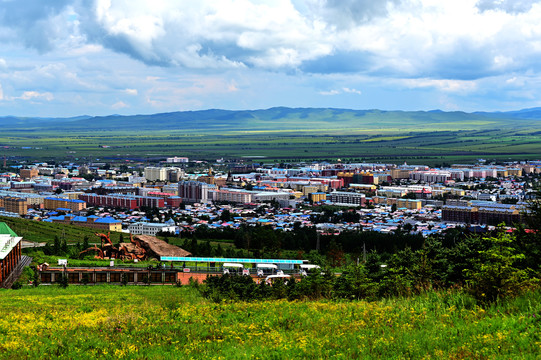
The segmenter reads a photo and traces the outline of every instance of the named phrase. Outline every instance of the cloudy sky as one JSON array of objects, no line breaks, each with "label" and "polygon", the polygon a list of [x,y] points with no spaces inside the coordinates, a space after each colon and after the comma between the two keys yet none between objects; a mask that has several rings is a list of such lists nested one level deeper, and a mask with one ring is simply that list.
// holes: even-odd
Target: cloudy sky
[{"label": "cloudy sky", "polygon": [[277,106],[300,107],[334,107],[355,109],[492,111],[517,109],[541,106],[541,0],[261,0],[53,0],[0,0],[0,115],[37,116],[60,116],[151,113],[215,108],[230,109],[259,109]]}]

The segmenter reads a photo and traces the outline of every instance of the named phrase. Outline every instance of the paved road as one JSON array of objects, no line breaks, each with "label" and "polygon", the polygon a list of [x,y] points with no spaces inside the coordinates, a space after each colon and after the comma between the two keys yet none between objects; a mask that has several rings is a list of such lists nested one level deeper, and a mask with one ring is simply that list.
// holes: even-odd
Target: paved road
[{"label": "paved road", "polygon": [[42,247],[46,245],[46,243],[44,242],[41,243],[28,241],[22,240],[21,245],[22,248]]}]

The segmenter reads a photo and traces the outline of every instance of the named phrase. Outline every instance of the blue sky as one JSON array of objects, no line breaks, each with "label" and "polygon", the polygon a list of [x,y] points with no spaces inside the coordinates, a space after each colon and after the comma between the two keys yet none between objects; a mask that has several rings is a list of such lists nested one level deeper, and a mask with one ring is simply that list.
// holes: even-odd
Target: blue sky
[{"label": "blue sky", "polygon": [[154,113],[215,108],[230,109],[259,109],[277,106],[300,107],[333,107],[353,109],[479,111],[511,110],[541,106],[541,2],[526,0],[257,0],[184,1],[110,0],[0,0],[0,115],[57,117],[61,116]]}]

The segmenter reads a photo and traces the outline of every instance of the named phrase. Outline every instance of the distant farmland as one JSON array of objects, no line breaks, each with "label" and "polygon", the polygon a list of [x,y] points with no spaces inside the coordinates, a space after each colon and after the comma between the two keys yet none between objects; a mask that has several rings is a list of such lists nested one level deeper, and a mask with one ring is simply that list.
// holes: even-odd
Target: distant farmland
[{"label": "distant farmland", "polygon": [[147,160],[175,156],[184,156],[203,160],[252,158],[256,161],[297,161],[328,160],[390,162],[416,162],[431,165],[453,162],[470,162],[480,158],[491,160],[520,160],[541,158],[541,121],[536,119],[519,119],[498,115],[434,112],[392,112],[325,109],[298,109],[276,108],[267,110],[230,112],[217,110],[213,111],[164,114],[144,116],[95,118],[79,120],[50,120],[24,119],[18,122],[0,122],[2,154],[9,158],[21,157],[31,160],[74,160],[119,159]]}]

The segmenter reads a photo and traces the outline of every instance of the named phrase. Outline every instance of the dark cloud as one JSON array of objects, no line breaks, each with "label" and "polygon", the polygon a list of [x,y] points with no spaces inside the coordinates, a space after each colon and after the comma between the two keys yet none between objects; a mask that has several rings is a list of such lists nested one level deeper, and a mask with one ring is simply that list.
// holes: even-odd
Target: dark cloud
[{"label": "dark cloud", "polygon": [[388,6],[393,4],[398,5],[402,0],[324,0],[317,3],[317,7],[313,6],[311,10],[320,15],[326,21],[340,28],[343,28],[365,23],[377,17],[385,17],[388,13]]},{"label": "dark cloud", "polygon": [[20,39],[27,47],[34,48],[41,52],[45,52],[52,49],[54,40],[63,35],[63,28],[57,23],[52,22],[51,19],[61,13],[71,1],[65,0],[45,1],[37,0],[28,0],[23,2],[19,1],[4,1],[0,3],[0,23],[2,27],[6,27],[14,30],[12,34]]},{"label": "dark cloud", "polygon": [[540,0],[478,0],[477,6],[480,11],[497,10],[501,10],[510,13],[520,13],[529,11],[534,3],[538,3]]}]

